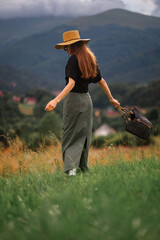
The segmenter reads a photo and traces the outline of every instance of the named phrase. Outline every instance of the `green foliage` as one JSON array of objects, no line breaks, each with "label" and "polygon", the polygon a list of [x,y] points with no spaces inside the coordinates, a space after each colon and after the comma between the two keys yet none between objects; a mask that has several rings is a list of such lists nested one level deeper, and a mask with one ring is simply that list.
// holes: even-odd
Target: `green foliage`
[{"label": "green foliage", "polygon": [[151,121],[153,125],[152,133],[155,137],[156,136],[160,134],[160,109],[157,107],[151,107],[153,108],[149,108],[151,109],[147,112],[146,117]]},{"label": "green foliage", "polygon": [[[54,84],[40,76],[36,76],[36,75],[26,70],[19,70],[14,68],[14,67],[6,65],[1,65],[0,63],[0,89],[4,91],[10,91],[19,95],[20,94],[25,93],[31,91],[31,92],[35,91],[35,92],[39,90],[32,90],[35,88],[48,88],[48,90],[51,86],[54,87]],[[13,82],[17,84],[16,85],[15,87],[12,86]]]},{"label": "green foliage", "polygon": [[53,99],[53,95],[48,91],[42,90],[36,89],[38,90],[32,90],[25,95],[31,96],[35,94],[39,102],[38,102],[34,111],[34,115],[30,116],[26,116],[21,113],[18,107],[18,104],[12,101],[12,95],[6,92],[4,97],[0,97],[0,126],[1,124],[0,131],[0,141],[5,147],[9,145],[8,140],[7,142],[6,136],[11,134],[11,130],[29,147],[35,150],[37,148],[41,145],[50,144],[51,140],[51,134],[49,133],[54,133],[55,137],[60,138],[61,130],[61,126],[60,111],[62,115],[62,111],[60,105],[55,112],[46,112],[44,109],[47,103],[52,99]]},{"label": "green foliage", "polygon": [[143,140],[138,137],[135,136],[127,132],[117,132],[119,133],[111,134],[110,134],[106,136],[93,137],[91,144],[96,147],[98,148],[106,146],[140,146],[152,144],[154,144],[154,140],[152,136],[147,140]]},{"label": "green foliage", "polygon": [[141,146],[145,145],[154,144],[154,141],[152,137],[151,137],[147,140],[143,140],[138,137],[135,136],[127,132],[121,132],[123,133],[118,133],[112,136],[111,138],[107,139],[106,140],[105,145],[108,146],[112,145],[115,146],[123,145],[124,146]]},{"label": "green foliage", "polygon": [[106,123],[115,130],[118,131],[124,131],[124,120],[121,115],[120,115],[116,117],[109,117],[102,115],[101,120],[101,124],[106,124]]},{"label": "green foliage", "polygon": [[33,131],[35,132],[29,132],[31,133],[27,136],[25,136],[25,144],[26,144],[28,148],[32,149],[32,151],[37,151],[42,144],[44,146],[46,143],[42,137],[41,136],[39,132],[37,131]]},{"label": "green foliage", "polygon": [[160,100],[159,96],[160,88],[160,78],[159,80],[155,80],[151,81],[148,85],[144,85],[135,87],[132,88],[132,91],[128,92],[128,93],[124,98],[122,101],[122,104],[125,105],[138,105],[142,107],[154,107],[152,106],[160,107]]},{"label": "green foliage", "polygon": [[31,90],[26,92],[25,95],[25,97],[35,97],[38,103],[40,103],[44,97],[47,97],[51,99],[53,98],[53,95],[51,91],[46,89],[37,88],[33,89],[33,87]]},{"label": "green foliage", "polygon": [[[109,105],[111,105],[111,104],[107,96],[106,95],[99,86],[95,85],[91,85],[90,88],[90,94],[92,98],[93,102],[95,108],[105,108]],[[118,82],[116,83],[112,83],[108,84],[110,90],[115,99],[118,99],[119,103],[120,102],[124,99],[127,94],[133,90],[134,86],[132,86],[127,83],[122,82]]]},{"label": "green foliage", "polygon": [[[4,146],[4,147],[8,147],[9,145],[6,137],[5,128],[4,127],[0,127],[0,148],[1,146],[1,145]],[[2,144],[1,144],[1,143],[2,143]]]},{"label": "green foliage", "polygon": [[20,111],[18,107],[18,104],[14,102],[8,97],[7,96],[5,97],[0,97],[0,126],[1,126],[5,127],[7,123],[8,124],[13,124],[17,121],[21,120],[23,118],[23,114]]},{"label": "green foliage", "polygon": [[105,62],[105,63],[102,67],[103,74],[108,81],[111,82],[115,81],[113,82],[119,81],[128,82],[133,85],[136,83],[137,84],[142,83],[146,83],[153,79],[159,79],[160,73],[160,61],[159,56],[160,52],[160,48],[156,43],[152,48],[144,50],[144,51],[140,50],[137,54],[135,50],[135,53],[131,56],[126,56],[120,58],[122,59],[114,59],[114,61]]},{"label": "green foliage", "polygon": [[143,240],[150,239],[155,240],[159,239],[159,229],[160,207],[159,203],[160,195],[160,158],[153,157],[140,160],[135,158],[128,162],[124,162],[120,157],[116,159],[115,163],[102,166],[98,165],[92,167],[88,173],[78,175],[70,178],[64,175],[63,170],[57,170],[54,174],[44,171],[32,172],[28,175],[21,173],[17,176],[12,175],[5,178],[0,176],[0,239],[7,240],[13,239],[20,240],[33,240],[60,239],[67,240],[76,239],[80,240],[89,239],[95,240],[114,239],[132,240],[139,239]]},{"label": "green foliage", "polygon": [[160,109],[156,107],[152,107],[147,113],[146,116],[149,120],[153,122],[154,121],[155,121],[159,120],[160,116]]},{"label": "green foliage", "polygon": [[[38,102],[35,106],[34,111],[34,116],[38,118],[42,118],[46,113],[45,108],[48,102],[52,100],[55,97],[51,94],[46,94],[48,95],[43,95],[43,96]],[[62,117],[62,102],[60,102],[56,107],[54,111],[55,112],[60,116]]]},{"label": "green foliage", "polygon": [[38,118],[42,118],[46,113],[45,108],[48,102],[52,100],[53,99],[53,95],[52,97],[48,96],[43,96],[41,100],[37,103],[34,109],[34,116]]},{"label": "green foliage", "polygon": [[39,126],[40,134],[45,135],[43,136],[48,135],[48,132],[52,132],[58,137],[60,137],[61,127],[61,120],[59,116],[59,115],[54,112],[50,112],[46,114],[40,121]]},{"label": "green foliage", "polygon": [[106,139],[110,138],[110,135],[106,136],[103,136],[93,137],[91,143],[91,145],[97,148],[100,148],[105,146]]},{"label": "green foliage", "polygon": [[[143,108],[143,107],[148,109],[148,110],[154,106],[159,108],[160,106],[160,100],[159,96],[160,88],[160,79],[157,80],[153,80],[148,84],[136,85],[132,85],[134,86],[124,83],[120,83],[122,82],[116,83],[108,84],[112,94],[114,98],[119,100],[118,101],[120,102],[121,106],[126,106],[124,105],[131,106],[139,106]],[[93,100],[94,107],[102,108],[106,108],[107,106],[111,106],[111,104],[109,101],[107,96],[102,92],[101,88],[96,86],[97,87],[92,87],[90,92]]]}]

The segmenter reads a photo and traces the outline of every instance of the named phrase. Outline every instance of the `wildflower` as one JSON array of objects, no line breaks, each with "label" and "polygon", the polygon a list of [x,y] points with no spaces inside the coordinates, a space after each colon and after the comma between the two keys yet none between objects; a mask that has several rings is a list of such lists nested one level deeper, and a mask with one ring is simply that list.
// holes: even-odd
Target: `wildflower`
[{"label": "wildflower", "polygon": [[49,215],[54,216],[62,214],[61,213],[60,208],[59,210],[59,205],[52,205],[51,209],[48,211]]}]

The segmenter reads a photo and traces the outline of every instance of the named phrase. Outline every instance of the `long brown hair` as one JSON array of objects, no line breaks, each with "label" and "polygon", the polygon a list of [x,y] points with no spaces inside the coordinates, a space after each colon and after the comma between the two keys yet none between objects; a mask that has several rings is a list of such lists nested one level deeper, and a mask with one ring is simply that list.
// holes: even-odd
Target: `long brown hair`
[{"label": "long brown hair", "polygon": [[81,41],[80,41],[73,44],[69,45],[69,51],[70,55],[76,55],[78,60],[79,67],[82,74],[81,77],[84,78],[92,78],[96,77],[97,73],[97,63],[96,58],[94,54],[90,49],[90,48],[86,46],[86,44]]}]

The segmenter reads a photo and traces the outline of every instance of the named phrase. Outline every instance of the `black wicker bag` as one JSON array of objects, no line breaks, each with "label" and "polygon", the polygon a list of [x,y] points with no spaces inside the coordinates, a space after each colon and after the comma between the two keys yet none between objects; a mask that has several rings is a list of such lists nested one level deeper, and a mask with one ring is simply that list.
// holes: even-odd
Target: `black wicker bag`
[{"label": "black wicker bag", "polygon": [[149,137],[152,130],[152,123],[139,111],[137,107],[133,107],[133,109],[131,110],[129,110],[120,106],[119,105],[118,110],[124,119],[126,124],[126,131],[127,131],[135,135],[144,140],[147,140]]}]

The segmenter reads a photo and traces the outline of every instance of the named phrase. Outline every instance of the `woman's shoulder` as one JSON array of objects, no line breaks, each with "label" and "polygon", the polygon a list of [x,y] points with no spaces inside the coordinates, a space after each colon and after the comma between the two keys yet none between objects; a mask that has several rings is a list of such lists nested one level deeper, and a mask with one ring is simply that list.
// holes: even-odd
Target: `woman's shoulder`
[{"label": "woman's shoulder", "polygon": [[71,66],[73,65],[74,67],[78,62],[77,56],[75,55],[71,55],[68,60],[67,65],[68,66],[72,65]]},{"label": "woman's shoulder", "polygon": [[74,54],[75,55],[71,55],[68,60],[68,62],[73,62],[78,60],[76,55]]}]

